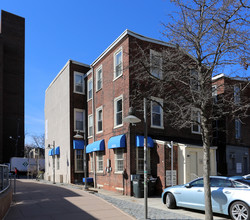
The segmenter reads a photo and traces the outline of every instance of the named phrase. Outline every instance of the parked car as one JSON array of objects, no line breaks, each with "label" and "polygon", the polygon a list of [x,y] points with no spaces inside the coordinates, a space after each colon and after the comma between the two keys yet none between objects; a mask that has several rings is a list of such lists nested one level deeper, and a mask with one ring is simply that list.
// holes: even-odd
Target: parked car
[{"label": "parked car", "polygon": [[[214,213],[219,213],[227,215],[230,215],[232,219],[239,219],[250,220],[250,185],[244,181],[239,181],[232,179],[228,177],[216,176],[211,176],[210,180],[212,207]],[[200,210],[205,210],[203,178],[199,178],[186,184],[169,187],[164,190],[162,194],[162,199],[163,203],[167,205],[168,208],[172,209],[178,207],[182,207]]]}]

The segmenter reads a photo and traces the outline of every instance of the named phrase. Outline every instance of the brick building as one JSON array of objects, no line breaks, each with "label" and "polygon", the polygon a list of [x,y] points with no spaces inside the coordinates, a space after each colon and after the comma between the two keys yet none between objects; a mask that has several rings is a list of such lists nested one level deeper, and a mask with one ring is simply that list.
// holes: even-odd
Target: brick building
[{"label": "brick building", "polygon": [[[149,38],[130,31],[126,30],[89,66],[81,63],[81,69],[76,70],[71,63],[78,63],[74,61],[69,61],[46,90],[45,103],[45,131],[46,146],[55,142],[55,152],[48,148],[45,153],[46,163],[45,178],[52,180],[53,172],[53,155],[55,159],[55,176],[56,182],[81,182],[83,175],[83,141],[75,140],[74,136],[79,129],[82,136],[86,135],[88,168],[88,176],[93,178],[95,187],[116,191],[129,195],[133,195],[133,179],[144,176],[143,164],[144,128],[143,123],[131,124],[124,122],[124,118],[128,116],[130,107],[136,107],[135,115],[143,121],[143,100],[137,100],[132,97],[136,90],[137,84],[134,77],[139,68],[133,62],[137,56],[136,45],[140,45],[143,48],[148,49],[150,56],[155,54],[163,48],[169,48],[173,46],[165,42]],[[170,140],[174,142],[173,155],[174,184],[185,183],[202,174],[202,155],[203,151],[200,132],[192,127],[178,131],[170,127],[159,104],[165,96],[157,93],[148,100],[148,161],[148,173],[150,180],[150,187],[155,184],[155,193],[161,193],[163,188],[171,184],[171,151],[169,147]],[[79,82],[73,80],[75,71],[82,73],[86,86],[84,94],[76,94],[74,89]],[[211,148],[211,156],[212,174],[216,175],[216,148]],[[83,110],[85,116],[79,117],[73,111]],[[78,123],[82,124],[82,130],[72,126]]]},{"label": "brick building", "polygon": [[[88,65],[71,60],[69,60],[48,87],[45,93],[45,173],[45,178],[52,181],[54,173],[53,167],[55,170],[55,181],[58,182],[73,183],[82,181],[83,175],[83,148],[84,144],[83,141],[75,142],[74,138],[73,138],[77,131],[85,132],[85,120],[87,116],[86,87],[86,83],[85,76],[89,69],[89,65]],[[55,153],[52,148],[55,144]],[[51,149],[47,149],[50,143]]]},{"label": "brick building", "polygon": [[[218,168],[218,172],[222,175],[226,175],[230,176],[237,175],[245,175],[250,173],[250,138],[249,134],[250,128],[250,114],[249,110],[246,112],[242,111],[234,111],[237,113],[226,115],[215,122],[216,131],[214,135],[215,143],[218,147],[217,154],[217,160],[220,165]],[[216,102],[220,103],[224,103],[225,107],[225,112],[230,112],[230,106],[235,106],[235,109],[239,109],[242,105],[249,104],[250,92],[249,84],[249,80],[241,78],[233,77],[229,77],[223,74],[219,74],[213,78],[213,91],[215,98]]]},{"label": "brick building", "polygon": [[24,154],[24,73],[25,51],[25,19],[16,15],[7,12],[2,10],[1,13],[0,36],[0,107],[0,163],[9,163],[11,157],[16,156],[22,157]]}]

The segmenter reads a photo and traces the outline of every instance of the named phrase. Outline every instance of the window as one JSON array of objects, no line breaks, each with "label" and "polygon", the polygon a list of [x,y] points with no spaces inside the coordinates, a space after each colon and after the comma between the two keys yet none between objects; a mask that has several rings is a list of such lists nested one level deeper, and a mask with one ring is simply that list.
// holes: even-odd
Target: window
[{"label": "window", "polygon": [[102,87],[102,66],[100,66],[96,71],[96,91],[100,90]]},{"label": "window", "polygon": [[151,127],[158,128],[164,128],[163,123],[163,112],[162,108],[163,104],[163,100],[158,98],[151,98],[155,100],[156,101],[151,101]]},{"label": "window", "polygon": [[[137,174],[143,174],[144,172],[144,147],[138,147],[136,148],[137,154]],[[150,148],[147,148],[147,170],[150,171]],[[151,173],[149,172],[148,172],[149,174]]]},{"label": "window", "polygon": [[96,119],[97,126],[96,124],[97,129],[97,133],[99,133],[103,131],[103,112],[102,107],[100,107],[96,110],[96,114],[97,120]]},{"label": "window", "polygon": [[123,117],[123,97],[121,96],[117,98],[114,101],[114,127],[121,126],[123,123],[122,119]]},{"label": "window", "polygon": [[217,85],[213,85],[212,88],[212,95],[214,103],[217,103]]},{"label": "window", "polygon": [[234,102],[235,104],[239,104],[240,102],[240,87],[237,85],[235,85],[234,88]]},{"label": "window", "polygon": [[90,155],[90,171],[93,171],[94,169],[94,153],[92,152],[88,155]]},{"label": "window", "polygon": [[199,134],[200,134],[201,130],[200,129],[200,111],[196,109],[193,109],[191,113],[192,114],[191,118],[192,122],[192,126],[191,127],[192,133]]},{"label": "window", "polygon": [[157,78],[160,79],[162,79],[162,57],[160,53],[156,51],[152,50],[150,50],[150,71],[151,75],[152,75]]},{"label": "window", "polygon": [[92,137],[93,135],[93,117],[94,116],[90,115],[88,117],[88,137]]},{"label": "window", "polygon": [[83,73],[75,72],[74,73],[74,92],[77,93],[84,94],[85,92],[84,87],[85,89],[84,84],[84,75]]},{"label": "window", "polygon": [[102,151],[98,151],[96,152],[97,164],[97,172],[103,172],[103,152]]},{"label": "window", "polygon": [[122,49],[119,49],[114,55],[114,79],[115,79],[122,75],[122,67],[123,69],[122,64]]},{"label": "window", "polygon": [[75,172],[82,172],[83,170],[83,150],[75,150]]},{"label": "window", "polygon": [[84,122],[85,115],[85,111],[81,109],[74,109],[74,119],[75,117],[74,123],[74,127],[75,131],[85,131]]},{"label": "window", "polygon": [[197,71],[193,69],[193,70],[190,71],[190,86],[193,91],[199,91],[200,89],[199,80],[199,76]]},{"label": "window", "polygon": [[88,85],[87,83],[88,87],[88,91],[87,98],[88,100],[92,99],[93,95],[93,82],[92,78],[88,80]]},{"label": "window", "polygon": [[124,158],[123,160],[123,148],[116,148],[115,150],[114,148],[115,154],[115,172],[121,173],[122,172],[123,172],[124,167],[123,162]]},{"label": "window", "polygon": [[235,119],[235,137],[236,139],[240,139],[241,137],[241,123],[239,119]]},{"label": "window", "polygon": [[60,155],[57,155],[57,170],[61,169],[60,168]]}]

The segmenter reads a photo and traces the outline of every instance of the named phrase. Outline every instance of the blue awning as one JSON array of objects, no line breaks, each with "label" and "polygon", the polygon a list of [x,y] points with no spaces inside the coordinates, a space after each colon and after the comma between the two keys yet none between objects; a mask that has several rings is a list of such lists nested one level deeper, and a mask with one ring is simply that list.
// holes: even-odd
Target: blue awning
[{"label": "blue awning", "polygon": [[122,135],[114,136],[109,139],[108,144],[108,149],[118,148],[122,148],[126,147],[126,138],[125,134]]},{"label": "blue awning", "polygon": [[84,148],[84,140],[73,140],[73,149],[78,150],[83,150]]},{"label": "blue awning", "polygon": [[55,148],[55,155],[60,155],[60,147],[59,146]]},{"label": "blue awning", "polygon": [[[144,136],[136,136],[136,147],[144,147]],[[154,142],[152,138],[151,137],[147,137],[147,147],[154,147]]]},{"label": "blue awning", "polygon": [[54,155],[53,150],[54,149],[50,149],[48,154],[50,155],[48,156],[53,156]]},{"label": "blue awning", "polygon": [[105,143],[103,138],[102,140],[96,141],[88,145],[87,145],[86,149],[86,153],[90,153],[96,151],[104,151],[105,147]]}]

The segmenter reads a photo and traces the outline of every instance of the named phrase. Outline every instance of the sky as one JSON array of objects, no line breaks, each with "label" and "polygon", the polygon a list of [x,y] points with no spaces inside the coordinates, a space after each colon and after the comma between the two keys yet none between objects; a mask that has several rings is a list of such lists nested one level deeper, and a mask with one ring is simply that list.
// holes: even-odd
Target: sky
[{"label": "sky", "polygon": [[25,131],[26,135],[25,142],[30,144],[32,141],[31,135],[40,135],[44,134],[44,111],[45,91],[49,85],[66,63],[70,59],[87,64],[91,64],[122,32],[128,29],[142,35],[157,39],[164,40],[162,33],[163,29],[162,22],[167,22],[167,15],[174,11],[174,7],[169,0],[66,0],[0,0],[0,9],[1,9],[25,18]]}]

